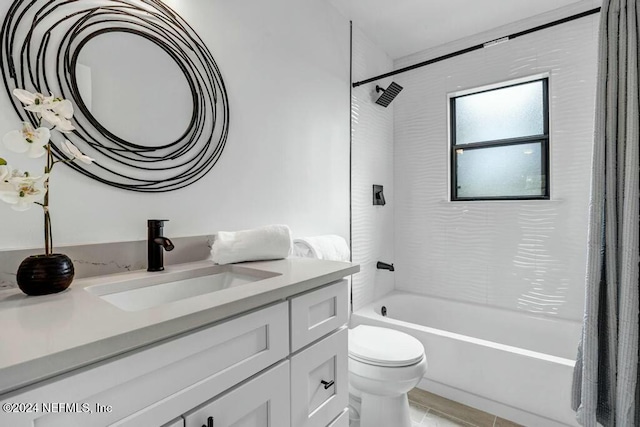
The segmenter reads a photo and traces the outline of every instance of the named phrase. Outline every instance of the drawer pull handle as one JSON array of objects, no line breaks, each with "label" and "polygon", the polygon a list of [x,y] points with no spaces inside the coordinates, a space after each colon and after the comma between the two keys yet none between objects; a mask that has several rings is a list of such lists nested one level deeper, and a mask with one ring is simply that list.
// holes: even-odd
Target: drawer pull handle
[{"label": "drawer pull handle", "polygon": [[323,385],[325,390],[329,388],[334,385],[334,380],[329,381],[329,382],[322,380],[321,379],[321,384]]},{"label": "drawer pull handle", "polygon": [[205,426],[203,423],[202,427],[214,427],[214,419],[211,415],[207,420],[207,424]]}]

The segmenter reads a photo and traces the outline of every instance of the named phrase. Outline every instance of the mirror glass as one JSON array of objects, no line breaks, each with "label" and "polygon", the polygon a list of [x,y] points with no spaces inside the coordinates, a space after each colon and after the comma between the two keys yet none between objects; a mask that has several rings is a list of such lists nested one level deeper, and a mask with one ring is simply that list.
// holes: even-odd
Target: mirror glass
[{"label": "mirror glass", "polygon": [[83,101],[96,120],[110,132],[116,136],[132,143],[153,147],[169,144],[179,138],[188,128],[193,113],[192,96],[186,77],[173,59],[159,46],[143,37],[124,32],[111,32],[99,35],[87,42],[79,53],[76,70],[79,90]]}]

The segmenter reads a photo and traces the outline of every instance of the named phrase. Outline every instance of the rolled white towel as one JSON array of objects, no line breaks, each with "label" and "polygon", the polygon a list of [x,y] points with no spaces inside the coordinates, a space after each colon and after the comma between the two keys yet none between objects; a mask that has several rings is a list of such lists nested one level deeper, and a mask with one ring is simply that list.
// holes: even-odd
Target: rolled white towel
[{"label": "rolled white towel", "polygon": [[221,231],[217,233],[211,249],[211,259],[218,264],[227,264],[248,261],[269,260],[286,258],[291,251],[292,244],[291,233],[289,227],[285,225],[269,225],[260,228],[230,232]]},{"label": "rolled white towel", "polygon": [[350,261],[350,252],[349,247],[345,239],[337,235],[325,235],[323,236],[305,237],[294,240],[294,255],[303,257],[307,257],[327,260],[342,261]]}]

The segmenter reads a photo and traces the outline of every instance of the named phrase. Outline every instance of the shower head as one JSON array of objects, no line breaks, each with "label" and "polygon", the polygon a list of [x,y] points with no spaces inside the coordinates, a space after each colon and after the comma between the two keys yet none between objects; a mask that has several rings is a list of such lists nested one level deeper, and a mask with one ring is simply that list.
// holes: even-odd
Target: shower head
[{"label": "shower head", "polygon": [[386,90],[377,85],[376,88],[376,92],[383,92],[381,96],[374,102],[386,108],[395,98],[399,93],[404,88],[393,81]]}]

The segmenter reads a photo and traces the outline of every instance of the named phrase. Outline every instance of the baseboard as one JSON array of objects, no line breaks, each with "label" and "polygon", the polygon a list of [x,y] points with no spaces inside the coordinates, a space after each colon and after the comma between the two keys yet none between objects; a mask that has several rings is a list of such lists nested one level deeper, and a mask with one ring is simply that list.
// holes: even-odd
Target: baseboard
[{"label": "baseboard", "polygon": [[446,398],[498,416],[499,417],[527,426],[546,427],[570,427],[579,426],[577,423],[573,426],[566,424],[535,414],[482,397],[441,383],[423,378],[416,388],[422,389]]}]

